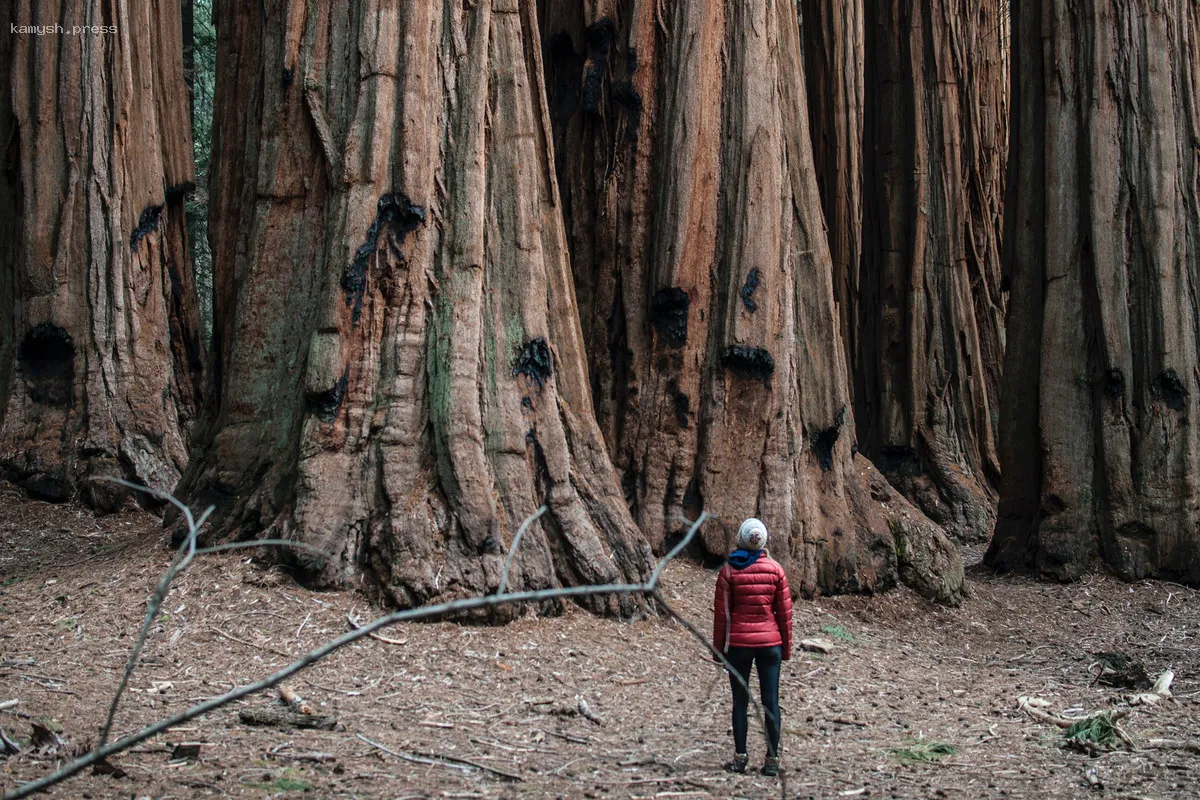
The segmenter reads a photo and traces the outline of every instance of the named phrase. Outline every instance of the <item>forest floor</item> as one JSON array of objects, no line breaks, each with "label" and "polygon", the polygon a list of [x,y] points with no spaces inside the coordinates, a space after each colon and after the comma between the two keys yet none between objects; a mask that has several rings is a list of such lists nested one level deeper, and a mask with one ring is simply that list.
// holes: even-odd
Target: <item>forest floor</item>
[{"label": "forest floor", "polygon": [[[287,684],[338,724],[333,731],[282,730],[242,724],[238,711],[275,706],[276,694],[255,696],[152,739],[112,759],[128,777],[81,774],[48,793],[61,798],[304,797],[466,798],[765,797],[840,797],[1003,798],[1087,795],[1089,769],[1111,799],[1200,797],[1200,757],[1195,751],[1150,747],[1149,739],[1195,740],[1200,733],[1200,594],[1177,585],[1150,581],[1127,584],[1097,573],[1074,585],[1052,585],[1018,577],[998,578],[973,565],[970,598],[960,609],[936,608],[903,589],[883,596],[824,598],[796,603],[795,638],[821,636],[835,645],[829,656],[797,651],[782,677],[785,783],[756,774],[733,776],[720,768],[731,752],[727,679],[682,627],[661,617],[628,623],[599,619],[575,608],[556,618],[524,618],[499,628],[436,623],[398,625],[383,632],[397,643],[362,640],[298,675]],[[41,776],[94,742],[152,589],[171,558],[158,519],[138,511],[97,518],[79,507],[31,502],[0,482],[0,729],[25,746],[22,754],[0,760],[0,791]],[[177,580],[117,718],[118,736],[280,667],[301,653],[347,630],[347,613],[361,620],[378,613],[358,594],[308,591],[279,573],[251,563],[243,553],[205,556]],[[1091,756],[1065,747],[1062,731],[1017,710],[1022,694],[1046,699],[1052,712],[1069,715],[1111,708],[1123,691],[1093,684],[1094,652],[1123,651],[1144,664],[1151,677],[1174,668],[1176,698],[1135,710],[1122,723],[1138,747]],[[703,630],[708,629],[714,573],[694,564],[675,563],[664,576],[664,596]],[[33,723],[50,721],[65,742],[56,753],[29,746]],[[201,742],[199,761],[171,761],[177,742]],[[762,736],[752,725],[751,766],[762,763]],[[954,749],[930,762],[914,761],[937,742]],[[582,697],[600,724],[574,713]]]}]

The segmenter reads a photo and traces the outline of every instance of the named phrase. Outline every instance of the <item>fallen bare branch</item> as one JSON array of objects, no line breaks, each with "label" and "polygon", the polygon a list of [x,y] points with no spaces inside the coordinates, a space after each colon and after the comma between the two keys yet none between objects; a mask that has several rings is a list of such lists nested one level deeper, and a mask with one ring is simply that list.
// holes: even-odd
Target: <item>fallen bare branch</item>
[{"label": "fallen bare branch", "polygon": [[590,709],[589,705],[585,698],[579,697],[577,706],[579,713],[585,718],[597,725],[603,725],[603,720]]},{"label": "fallen bare branch", "polygon": [[261,645],[235,636],[219,628],[211,627],[211,631],[228,640],[256,651],[265,651],[270,652],[283,658],[295,658],[293,654],[274,648],[268,645]]},{"label": "fallen bare branch", "polygon": [[177,551],[176,555],[168,569],[161,578],[147,605],[145,619],[131,652],[117,689],[110,704],[107,715],[99,736],[99,747],[107,742],[122,695],[135,668],[153,623],[175,577],[186,568],[195,555],[197,538],[200,528],[215,508],[211,506],[202,514],[198,523],[188,507],[167,493],[108,476],[99,476],[96,480],[115,483],[137,491],[142,491],[174,505],[184,514],[188,527],[188,535]]},{"label": "fallen bare branch", "polygon": [[863,728],[867,728],[867,723],[858,720],[854,720],[840,717],[830,719],[830,722],[841,725],[852,726]]},{"label": "fallen bare branch", "polygon": [[628,583],[565,587],[465,598],[434,605],[398,611],[381,616],[310,651],[286,666],[260,680],[237,687],[223,694],[210,698],[168,718],[147,726],[117,741],[98,747],[43,778],[21,785],[5,796],[3,800],[16,800],[44,790],[113,755],[180,724],[204,715],[235,701],[273,687],[336,651],[385,627],[401,622],[425,619],[459,612],[493,608],[507,604],[534,602],[562,598],[581,598],[608,594],[615,595],[638,594],[653,597],[729,668],[728,663],[694,627],[666,604],[657,589],[657,582],[669,562],[688,545],[709,515],[704,512],[691,526],[687,534],[660,562],[647,583],[633,584]]},{"label": "fallen bare branch", "polygon": [[[378,634],[372,633],[369,638],[388,644],[399,646],[407,645],[407,639],[395,639]],[[363,626],[348,611],[347,616],[347,620],[352,629],[357,630]]]},{"label": "fallen bare branch", "polygon": [[[115,483],[137,491],[145,492],[173,505],[182,512],[188,527],[187,536],[178,549],[174,559],[160,580],[148,603],[146,616],[110,705],[106,718],[100,733],[98,748],[106,745],[119,704],[138,661],[155,619],[170,590],[171,585],[178,575],[186,569],[197,555],[251,547],[278,546],[296,547],[313,551],[329,557],[327,553],[304,543],[273,539],[231,543],[196,549],[199,532],[216,507],[210,505],[197,520],[186,505],[167,493],[110,476],[97,476],[94,480]],[[290,659],[290,654],[273,651]],[[233,638],[219,631],[228,638]]]},{"label": "fallen bare branch", "polygon": [[292,689],[286,686],[279,686],[279,693],[281,701],[293,710],[299,713],[307,715],[313,715],[315,711],[312,706],[308,703]]},{"label": "fallen bare branch", "polygon": [[1042,710],[1041,706],[1046,701],[1034,702],[1038,699],[1023,696],[1018,699],[1018,708],[1034,719],[1065,729],[1069,728],[1079,720],[1068,719],[1054,715]]},{"label": "fallen bare branch", "polygon": [[14,741],[7,736],[2,728],[0,728],[0,756],[6,756],[16,755],[21,752],[20,746]]},{"label": "fallen bare branch", "polygon": [[239,713],[239,720],[247,725],[320,730],[333,730],[336,726],[336,718],[328,716],[320,716],[303,713],[286,708],[243,709]]},{"label": "fallen bare branch", "polygon": [[331,753],[321,752],[308,752],[287,753],[279,752],[269,752],[265,755],[269,758],[283,760],[303,762],[324,763],[335,762],[337,759],[335,755]]},{"label": "fallen bare branch", "polygon": [[438,759],[470,766],[480,770],[487,771],[510,780],[516,781],[520,781],[524,780],[523,776],[461,757],[420,751],[414,751],[416,755],[425,757]]},{"label": "fallen bare branch", "polygon": [[399,751],[393,750],[359,733],[355,733],[357,738],[383,752],[411,762],[437,766],[441,766],[466,772],[470,772],[472,767],[426,757],[413,755]]},{"label": "fallen bare branch", "polygon": [[1182,740],[1160,739],[1149,739],[1144,742],[1144,746],[1156,749],[1165,749],[1182,750],[1196,754],[1200,754],[1200,742],[1189,740]]}]

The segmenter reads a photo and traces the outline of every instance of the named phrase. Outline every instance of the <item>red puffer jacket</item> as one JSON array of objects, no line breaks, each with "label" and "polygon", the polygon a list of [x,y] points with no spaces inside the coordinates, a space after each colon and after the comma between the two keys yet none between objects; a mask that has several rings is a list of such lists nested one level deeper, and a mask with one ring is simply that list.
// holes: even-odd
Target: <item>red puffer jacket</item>
[{"label": "red puffer jacket", "polygon": [[726,652],[728,647],[764,647],[781,646],[783,660],[790,659],[792,640],[792,602],[786,574],[781,566],[764,552],[755,562],[739,570],[728,563],[719,571],[715,594],[713,644],[718,651]]}]

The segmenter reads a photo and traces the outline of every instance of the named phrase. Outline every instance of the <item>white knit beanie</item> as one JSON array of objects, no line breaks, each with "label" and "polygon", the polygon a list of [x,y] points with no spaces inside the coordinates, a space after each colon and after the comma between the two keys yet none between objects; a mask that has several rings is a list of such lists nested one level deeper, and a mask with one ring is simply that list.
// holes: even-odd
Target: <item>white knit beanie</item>
[{"label": "white knit beanie", "polygon": [[768,537],[768,533],[764,524],[758,518],[749,518],[742,523],[739,530],[737,540],[738,548],[754,551],[761,550],[765,548]]}]

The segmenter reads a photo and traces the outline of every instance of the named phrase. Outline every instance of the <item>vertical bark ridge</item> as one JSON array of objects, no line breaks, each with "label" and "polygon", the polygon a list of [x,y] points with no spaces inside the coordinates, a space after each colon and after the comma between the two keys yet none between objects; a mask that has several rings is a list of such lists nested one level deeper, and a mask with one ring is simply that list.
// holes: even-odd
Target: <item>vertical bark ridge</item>
[{"label": "vertical bark ridge", "polygon": [[1001,453],[1005,469],[999,521],[986,561],[997,568],[1028,566],[1057,579],[1077,579],[1098,557],[1127,580],[1157,575],[1192,582],[1200,581],[1200,557],[1196,546],[1198,414],[1197,337],[1200,315],[1196,294],[1200,257],[1196,143],[1200,125],[1195,102],[1197,58],[1195,3],[1165,3],[1146,8],[1107,2],[1072,8],[1060,3],[1024,3],[1014,25],[1014,151],[1022,155],[1011,176],[1016,231],[1006,252],[1006,271],[1012,278],[1011,351],[1004,377]]},{"label": "vertical bark ridge", "polygon": [[[776,536],[773,553],[786,564],[796,589],[807,593],[884,590],[902,578],[930,596],[954,603],[962,590],[961,560],[940,531],[898,496],[864,459],[856,458],[848,377],[812,151],[795,3],[783,0],[766,3],[616,3],[613,17],[595,18],[586,3],[543,3],[542,24],[559,181],[580,299],[598,417],[635,518],[654,547],[665,548],[701,507],[721,520],[705,531],[702,545],[710,553],[724,553],[741,519],[758,514]],[[602,81],[593,73],[603,51]]]},{"label": "vertical bark ridge", "polygon": [[[17,323],[14,292],[15,268],[20,251],[20,226],[17,220],[21,211],[20,142],[13,105],[8,100],[14,66],[15,36],[0,37],[0,264],[5,265],[0,271],[0,399],[0,431],[5,423],[10,389],[15,369]],[[0,7],[0,26],[8,27],[16,23],[16,10],[14,2]]]},{"label": "vertical bark ridge", "polygon": [[999,470],[996,441],[999,365],[1003,344],[999,233],[1001,223],[1000,176],[1004,161],[1005,103],[999,3],[867,0],[864,222],[855,400],[862,451],[925,513],[961,540],[985,538],[993,527]]},{"label": "vertical bark ridge", "polygon": [[[129,494],[124,489],[85,480],[96,475],[116,475],[169,492],[187,463],[190,432],[203,381],[197,305],[188,257],[183,202],[194,181],[191,137],[182,67],[179,5],[142,2],[65,4],[19,2],[6,17],[10,24],[50,26],[49,34],[11,34],[1,54],[4,111],[0,115],[8,209],[0,236],[0,251],[11,254],[12,274],[0,280],[0,306],[7,330],[0,342],[0,403],[0,469],[33,495],[56,501],[78,495],[101,511],[118,508]],[[79,25],[104,28],[71,33]]]},{"label": "vertical bark ridge", "polygon": [[[214,258],[223,338],[219,396],[208,433],[183,484],[188,497],[218,501],[220,535],[256,535],[265,530],[320,547],[333,559],[292,556],[316,583],[369,583],[401,607],[495,589],[507,547],[520,522],[544,502],[550,510],[524,537],[508,585],[527,588],[640,579],[648,575],[649,551],[626,511],[592,414],[546,122],[535,13],[531,0],[494,0],[477,4],[307,0],[280,14],[222,1],[217,88],[218,162],[213,191]],[[632,597],[592,600],[595,610],[628,615],[641,607]]]},{"label": "vertical bark ridge", "polygon": [[834,293],[838,305],[841,334],[851,375],[857,374],[862,233],[862,175],[865,57],[863,0],[801,0],[803,53],[809,116],[817,180],[827,227],[834,275]]}]

